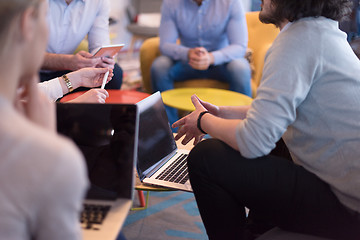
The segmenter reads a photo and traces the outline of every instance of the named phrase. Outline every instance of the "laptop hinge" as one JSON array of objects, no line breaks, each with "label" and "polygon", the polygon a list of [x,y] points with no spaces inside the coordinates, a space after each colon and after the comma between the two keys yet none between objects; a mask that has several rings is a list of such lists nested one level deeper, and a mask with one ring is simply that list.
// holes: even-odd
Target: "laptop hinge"
[{"label": "laptop hinge", "polygon": [[149,178],[156,172],[165,164],[177,153],[177,149],[176,148],[173,152],[165,157],[152,167],[148,168],[144,173],[145,177]]}]

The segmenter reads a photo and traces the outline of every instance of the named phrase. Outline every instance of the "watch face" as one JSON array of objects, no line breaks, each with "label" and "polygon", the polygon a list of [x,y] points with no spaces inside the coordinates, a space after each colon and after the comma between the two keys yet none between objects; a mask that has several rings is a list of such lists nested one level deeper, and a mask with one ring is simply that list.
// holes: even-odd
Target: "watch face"
[{"label": "watch face", "polygon": [[64,80],[66,85],[69,90],[69,92],[73,91],[73,88],[71,83],[68,77],[66,76],[68,75],[63,75],[62,77]]}]

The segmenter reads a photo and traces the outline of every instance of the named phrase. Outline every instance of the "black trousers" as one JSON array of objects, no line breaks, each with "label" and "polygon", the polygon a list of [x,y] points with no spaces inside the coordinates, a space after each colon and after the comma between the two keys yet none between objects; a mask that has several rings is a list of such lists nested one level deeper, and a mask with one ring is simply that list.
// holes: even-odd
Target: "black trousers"
[{"label": "black trousers", "polygon": [[289,160],[289,155],[284,151],[280,151],[280,156],[285,152],[285,157],[278,157],[280,145],[270,155],[254,159],[246,159],[238,152],[219,140],[209,139],[198,144],[191,152],[188,158],[188,164],[190,179],[201,216],[205,226],[209,239],[248,239],[249,233],[247,226],[248,219],[244,207],[250,208],[251,221],[278,227],[290,231],[342,240],[353,239],[360,239],[360,222],[359,214],[344,207],[333,193],[329,186],[315,175]]},{"label": "black trousers", "polygon": [[[123,71],[119,65],[115,63],[113,71],[114,75],[112,79],[109,83],[106,84],[105,89],[120,89],[122,84],[123,78]],[[59,77],[70,72],[71,71],[58,71],[54,72],[44,73],[42,71],[40,74],[40,82],[43,82],[54,78]],[[75,91],[81,91],[88,90],[88,88],[82,87],[79,88],[74,90]]]}]

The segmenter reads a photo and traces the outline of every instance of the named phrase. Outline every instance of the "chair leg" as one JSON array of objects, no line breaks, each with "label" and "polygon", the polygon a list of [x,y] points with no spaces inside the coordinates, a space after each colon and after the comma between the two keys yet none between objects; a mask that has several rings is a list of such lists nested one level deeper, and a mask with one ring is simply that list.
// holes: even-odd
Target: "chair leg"
[{"label": "chair leg", "polygon": [[140,207],[135,207],[131,208],[132,211],[143,210],[147,209],[148,205],[149,197],[149,193],[151,192],[147,191],[146,196],[146,198],[144,198],[144,194],[143,191],[139,190],[138,189],[138,194],[140,205]]},{"label": "chair leg", "polygon": [[133,55],[135,44],[137,40],[137,37],[134,35],[133,34],[130,45],[128,49],[127,58],[129,59],[133,57]]},{"label": "chair leg", "polygon": [[140,203],[141,208],[142,207],[145,207],[146,205],[145,199],[144,196],[143,191],[139,190],[138,191],[138,195]]}]

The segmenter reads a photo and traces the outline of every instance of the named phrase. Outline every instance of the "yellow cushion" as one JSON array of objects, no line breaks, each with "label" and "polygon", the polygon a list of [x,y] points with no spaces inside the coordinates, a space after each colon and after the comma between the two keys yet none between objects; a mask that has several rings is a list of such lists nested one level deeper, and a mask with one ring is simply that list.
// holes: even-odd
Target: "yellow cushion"
[{"label": "yellow cushion", "polygon": [[[259,85],[262,75],[262,71],[264,63],[264,59],[267,51],[275,39],[279,32],[279,29],[272,24],[264,24],[260,22],[259,17],[259,12],[247,12],[246,15],[247,24],[248,32],[248,47],[253,51],[252,55],[252,59],[255,69],[254,76],[252,79],[252,84],[255,88]],[[254,94],[254,88],[253,91]]]},{"label": "yellow cushion", "polygon": [[88,43],[87,39],[83,39],[80,44],[79,44],[77,48],[74,52],[74,54],[78,53],[80,51],[84,51],[88,52]]}]

